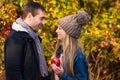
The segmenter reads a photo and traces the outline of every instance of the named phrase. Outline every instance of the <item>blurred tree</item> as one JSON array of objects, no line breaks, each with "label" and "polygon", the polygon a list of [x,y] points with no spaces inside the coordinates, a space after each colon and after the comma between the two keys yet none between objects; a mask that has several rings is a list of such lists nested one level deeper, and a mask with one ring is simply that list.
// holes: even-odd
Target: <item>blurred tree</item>
[{"label": "blurred tree", "polygon": [[90,19],[89,24],[84,27],[83,28],[83,32],[80,40],[83,45],[83,51],[88,59],[89,63],[90,80],[119,80],[120,78],[120,31],[120,0],[5,0],[1,0],[0,5],[0,52],[0,70],[4,70],[4,59],[3,61],[4,53],[4,49],[3,51],[4,43],[5,39],[9,32],[12,24],[19,15],[20,13],[20,9],[25,3],[29,1],[33,1],[38,2],[45,6],[47,13],[47,17],[41,33],[41,30],[38,32],[43,39],[43,47],[45,55],[48,60],[48,64],[50,64],[50,58],[54,50],[55,44],[57,39],[55,31],[58,25],[58,21],[60,18],[69,14],[74,14],[78,12],[80,10],[84,10],[88,12],[90,16]]}]

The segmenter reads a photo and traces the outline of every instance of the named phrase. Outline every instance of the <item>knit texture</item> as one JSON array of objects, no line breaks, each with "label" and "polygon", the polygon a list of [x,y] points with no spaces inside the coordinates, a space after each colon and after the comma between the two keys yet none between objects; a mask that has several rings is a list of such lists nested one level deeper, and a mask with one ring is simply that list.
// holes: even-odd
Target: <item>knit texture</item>
[{"label": "knit texture", "polygon": [[86,25],[87,24],[89,20],[89,16],[88,13],[85,12],[85,11],[81,11],[76,14],[66,16],[60,19],[58,23],[59,23],[59,24],[67,34],[74,38],[78,39],[79,38],[81,34],[82,26]]}]

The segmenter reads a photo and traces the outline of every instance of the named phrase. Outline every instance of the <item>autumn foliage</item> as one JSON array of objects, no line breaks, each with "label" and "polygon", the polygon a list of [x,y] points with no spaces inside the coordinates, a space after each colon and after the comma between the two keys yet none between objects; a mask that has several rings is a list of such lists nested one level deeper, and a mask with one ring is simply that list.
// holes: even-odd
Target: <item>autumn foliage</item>
[{"label": "autumn foliage", "polygon": [[[47,17],[41,33],[41,30],[38,32],[43,39],[43,45],[44,53],[48,62],[48,66],[50,63],[50,58],[54,50],[56,41],[57,39],[55,31],[58,25],[58,23],[57,23],[60,18],[69,14],[74,14],[78,12],[80,10],[84,10],[88,12],[90,16],[90,20],[88,24],[87,25],[83,27],[82,35],[80,38],[80,40],[82,44],[83,51],[85,54],[88,60],[89,64],[89,76],[90,80],[119,80],[120,78],[120,0],[32,0],[43,4],[46,9],[47,13]],[[4,42],[6,37],[9,33],[11,28],[12,23],[14,22],[17,17],[19,17],[20,13],[21,6],[29,0],[19,0],[19,2],[15,0],[7,1],[9,0],[5,1],[1,1],[0,4],[0,76],[2,75],[1,79],[0,80],[4,80],[4,78],[5,78],[3,73],[4,71]]]}]

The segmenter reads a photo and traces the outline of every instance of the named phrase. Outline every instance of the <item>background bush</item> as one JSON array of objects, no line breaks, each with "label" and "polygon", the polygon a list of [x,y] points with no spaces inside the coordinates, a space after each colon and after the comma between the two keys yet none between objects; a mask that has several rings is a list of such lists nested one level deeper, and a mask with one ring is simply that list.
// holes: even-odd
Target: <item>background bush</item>
[{"label": "background bush", "polygon": [[60,18],[69,14],[74,14],[78,12],[80,10],[84,10],[89,13],[90,17],[90,20],[88,24],[83,28],[81,37],[80,38],[83,48],[83,52],[84,52],[89,62],[89,66],[90,80],[119,80],[120,78],[120,1],[118,0],[4,0],[6,1],[2,0],[0,2],[0,72],[1,76],[2,76],[0,80],[4,79],[4,42],[6,37],[10,31],[12,23],[16,20],[15,19],[19,17],[20,13],[20,9],[22,5],[29,1],[35,1],[41,3],[46,9],[47,13],[47,17],[45,23],[45,24],[42,29],[42,30],[43,31],[39,30],[39,34],[43,39],[43,45],[44,53],[48,62],[49,65],[50,63],[50,57],[53,53],[55,44],[57,39],[55,31],[58,25],[58,21]]}]

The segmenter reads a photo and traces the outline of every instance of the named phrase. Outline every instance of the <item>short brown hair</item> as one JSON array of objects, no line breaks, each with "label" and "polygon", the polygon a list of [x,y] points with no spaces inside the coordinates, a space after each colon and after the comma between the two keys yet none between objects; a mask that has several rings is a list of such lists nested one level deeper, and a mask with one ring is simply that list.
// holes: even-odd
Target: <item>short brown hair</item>
[{"label": "short brown hair", "polygon": [[37,10],[39,9],[45,12],[45,10],[44,6],[43,6],[40,4],[36,2],[29,2],[27,3],[22,7],[21,14],[22,19],[25,19],[28,13],[30,13],[34,16],[37,15]]}]

